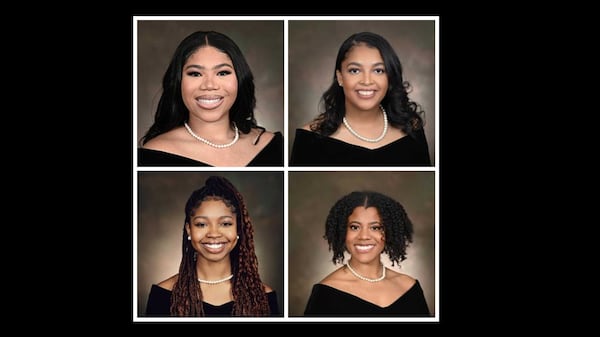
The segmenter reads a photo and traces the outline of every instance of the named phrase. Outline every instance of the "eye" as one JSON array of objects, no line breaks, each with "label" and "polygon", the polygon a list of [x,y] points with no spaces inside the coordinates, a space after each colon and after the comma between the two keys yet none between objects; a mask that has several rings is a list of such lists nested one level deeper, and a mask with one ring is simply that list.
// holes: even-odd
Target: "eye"
[{"label": "eye", "polygon": [[195,71],[194,71],[187,72],[187,75],[193,77],[198,77],[202,76],[200,72]]},{"label": "eye", "polygon": [[385,69],[383,68],[378,68],[374,70],[374,73],[379,74],[385,74]]},{"label": "eye", "polygon": [[350,224],[348,227],[351,229],[349,230],[355,231],[359,229],[359,226],[354,224]]},{"label": "eye", "polygon": [[234,224],[230,222],[225,222],[221,224],[222,226],[227,227],[231,226]]},{"label": "eye", "polygon": [[356,68],[349,68],[348,71],[350,74],[358,74],[360,71],[360,69]]},{"label": "eye", "polygon": [[374,225],[376,226],[371,226],[371,230],[376,231],[383,231],[384,227],[383,229],[383,226],[379,225]]},{"label": "eye", "polygon": [[232,74],[232,72],[228,70],[221,70],[223,71],[219,71],[217,74],[217,76],[226,76]]},{"label": "eye", "polygon": [[205,227],[206,225],[206,224],[202,222],[195,223],[195,226],[198,227]]}]

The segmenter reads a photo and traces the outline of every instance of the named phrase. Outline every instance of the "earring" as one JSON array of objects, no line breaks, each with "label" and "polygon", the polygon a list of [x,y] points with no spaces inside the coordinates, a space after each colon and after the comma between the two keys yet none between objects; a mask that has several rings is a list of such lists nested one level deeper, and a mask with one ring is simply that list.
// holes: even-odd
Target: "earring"
[{"label": "earring", "polygon": [[191,240],[191,236],[189,235],[188,234],[187,240],[190,241]]},{"label": "earring", "polygon": [[237,239],[239,240],[239,235],[237,235]]},{"label": "earring", "polygon": [[338,81],[338,85],[341,87],[343,87],[342,83]]}]

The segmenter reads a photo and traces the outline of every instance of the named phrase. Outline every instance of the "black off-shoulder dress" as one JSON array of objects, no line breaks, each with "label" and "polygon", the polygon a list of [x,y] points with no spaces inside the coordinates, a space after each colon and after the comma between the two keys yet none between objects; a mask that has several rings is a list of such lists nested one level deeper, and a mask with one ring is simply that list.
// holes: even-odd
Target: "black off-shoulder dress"
[{"label": "black off-shoulder dress", "polygon": [[431,166],[427,143],[423,130],[414,138],[407,135],[391,143],[376,149],[371,149],[351,144],[304,129],[297,129],[291,153],[290,166]]},{"label": "black off-shoulder dress", "polygon": [[393,303],[386,307],[381,307],[373,303],[364,300],[356,296],[329,286],[321,284],[314,284],[312,291],[305,309],[304,315],[308,317],[417,317],[431,317],[420,283],[417,280],[413,286]]},{"label": "black off-shoulder dress", "polygon": [[[166,152],[142,148],[138,148],[138,166],[211,166],[209,164],[174,154]],[[283,166],[283,136],[281,132],[275,132],[271,141],[251,160],[247,166]]]},{"label": "black off-shoulder dress", "polygon": [[[156,285],[152,285],[147,304],[146,311],[146,316],[151,317],[166,317],[170,316],[170,303],[172,292]],[[203,308],[206,317],[230,317],[233,307],[234,302],[232,301],[218,306],[203,302]],[[271,313],[271,316],[278,317],[282,316],[280,313],[278,306],[277,295],[275,291],[267,293],[268,301]]]}]

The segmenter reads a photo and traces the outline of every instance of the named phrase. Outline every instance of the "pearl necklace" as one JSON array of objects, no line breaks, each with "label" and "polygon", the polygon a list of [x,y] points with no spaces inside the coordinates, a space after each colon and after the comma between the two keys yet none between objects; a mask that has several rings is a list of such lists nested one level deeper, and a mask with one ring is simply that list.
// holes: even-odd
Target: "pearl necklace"
[{"label": "pearl necklace", "polygon": [[231,142],[227,144],[216,144],[211,142],[206,139],[199,136],[194,133],[187,123],[188,122],[184,122],[184,125],[187,130],[190,134],[192,136],[198,140],[212,147],[219,148],[224,148],[229,147],[236,143],[238,141],[239,137],[239,131],[237,127],[238,126],[234,124],[235,136],[232,142]]},{"label": "pearl necklace", "polygon": [[358,278],[365,281],[372,282],[377,282],[381,281],[385,278],[386,274],[386,270],[385,266],[381,265],[383,266],[382,276],[378,278],[374,279],[368,278],[363,276],[359,274],[351,267],[349,263],[346,263],[346,265],[351,272]]},{"label": "pearl necklace", "polygon": [[201,283],[210,284],[212,285],[221,283],[231,279],[233,276],[233,274],[230,275],[222,279],[218,280],[211,281],[209,280],[205,280],[198,278],[198,281]]},{"label": "pearl necklace", "polygon": [[360,135],[354,130],[352,128],[347,121],[345,115],[343,118],[343,122],[347,129],[356,137],[364,141],[374,143],[381,141],[385,136],[387,132],[388,126],[388,122],[386,112],[382,106],[380,104],[380,108],[383,114],[384,122],[384,126],[382,134],[378,137],[374,139],[364,137]]}]

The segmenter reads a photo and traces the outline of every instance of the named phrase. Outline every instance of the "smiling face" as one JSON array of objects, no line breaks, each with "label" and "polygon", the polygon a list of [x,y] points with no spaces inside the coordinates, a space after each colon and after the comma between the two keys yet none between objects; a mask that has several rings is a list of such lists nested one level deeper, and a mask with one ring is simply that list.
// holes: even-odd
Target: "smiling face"
[{"label": "smiling face", "polygon": [[360,206],[355,208],[348,218],[345,244],[348,251],[351,255],[353,261],[359,261],[362,263],[368,263],[374,260],[379,261],[380,255],[383,251],[385,246],[385,241],[384,228],[377,208],[373,207],[367,207]]},{"label": "smiling face", "polygon": [[236,214],[233,210],[233,207],[227,206],[223,200],[211,198],[207,200],[202,201],[200,205],[190,217],[190,223],[186,225],[186,230],[191,239],[191,243],[193,247],[198,253],[198,259],[204,259],[215,262],[228,258],[230,253],[234,248],[237,243],[237,225]]},{"label": "smiling face", "polygon": [[338,83],[343,87],[345,98],[346,109],[367,110],[371,110],[378,106],[385,96],[388,89],[388,78],[383,59],[378,49],[362,43],[353,47],[347,52],[346,57],[341,64],[341,69],[336,71]]},{"label": "smiling face", "polygon": [[228,118],[229,110],[236,100],[238,89],[238,82],[233,63],[228,55],[213,47],[209,46],[204,46],[195,51],[186,61],[183,67],[182,73],[181,92],[183,101],[185,105],[190,113],[190,118],[196,117],[206,121],[216,121],[224,118]]}]

